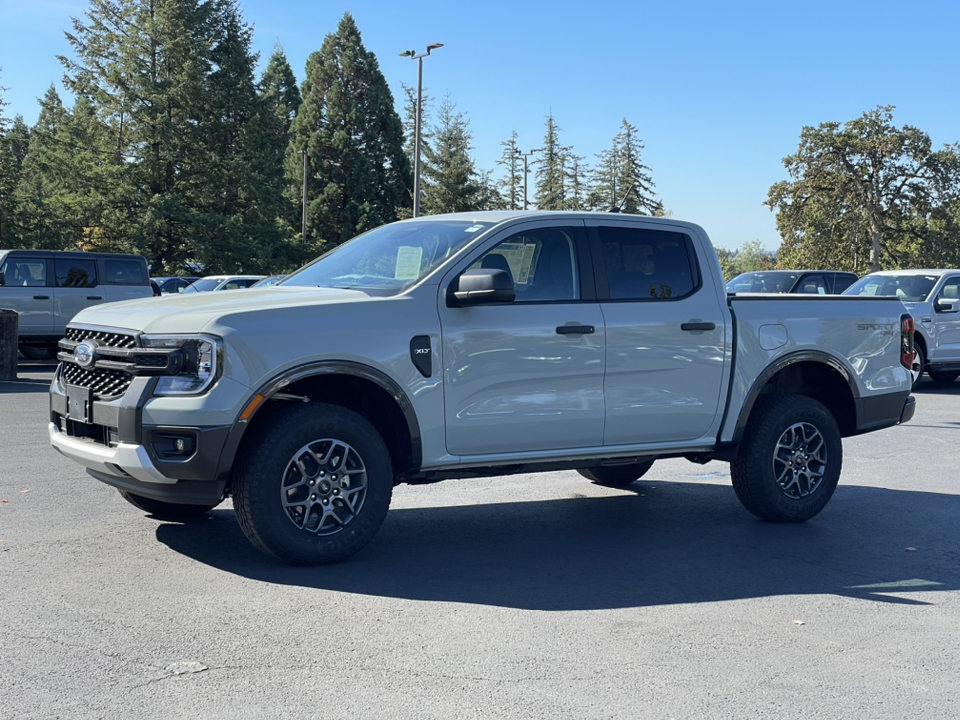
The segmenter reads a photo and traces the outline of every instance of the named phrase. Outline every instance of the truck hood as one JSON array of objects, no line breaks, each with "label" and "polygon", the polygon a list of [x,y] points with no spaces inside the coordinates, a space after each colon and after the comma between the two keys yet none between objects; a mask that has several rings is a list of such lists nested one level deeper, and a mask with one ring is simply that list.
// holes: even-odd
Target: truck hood
[{"label": "truck hood", "polygon": [[190,333],[199,332],[212,321],[222,316],[267,309],[361,302],[375,302],[380,299],[355,290],[329,288],[272,286],[263,288],[169,295],[95,305],[82,311],[73,318],[70,324],[86,324],[153,333]]}]

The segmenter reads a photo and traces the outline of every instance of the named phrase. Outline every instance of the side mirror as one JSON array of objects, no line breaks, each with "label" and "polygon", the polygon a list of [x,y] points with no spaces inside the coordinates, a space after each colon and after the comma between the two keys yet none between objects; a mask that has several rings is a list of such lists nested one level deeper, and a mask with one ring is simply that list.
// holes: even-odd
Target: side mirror
[{"label": "side mirror", "polygon": [[948,299],[940,298],[935,301],[934,306],[934,310],[938,313],[957,313],[960,309],[960,299]]},{"label": "side mirror", "polygon": [[459,307],[488,304],[507,303],[513,302],[516,296],[515,287],[508,273],[502,269],[478,269],[465,271],[451,285],[448,291],[447,302],[448,307]]}]

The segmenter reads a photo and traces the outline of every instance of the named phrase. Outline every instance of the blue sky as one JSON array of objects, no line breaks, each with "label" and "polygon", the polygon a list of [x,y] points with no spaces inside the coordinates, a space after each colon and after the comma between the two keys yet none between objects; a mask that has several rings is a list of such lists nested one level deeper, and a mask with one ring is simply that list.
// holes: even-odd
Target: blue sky
[{"label": "blue sky", "polygon": [[[275,44],[283,48],[299,81],[303,81],[306,59],[336,27],[344,12],[353,14],[367,49],[375,53],[401,111],[401,82],[416,88],[417,63],[397,55],[407,48],[421,52],[429,42],[445,45],[424,61],[424,90],[437,102],[447,94],[469,121],[477,166],[499,175],[500,144],[516,130],[521,150],[540,147],[550,112],[562,130],[560,141],[591,162],[610,142],[624,117],[638,129],[660,198],[676,218],[701,223],[716,245],[733,249],[756,239],[772,250],[779,246],[774,215],[762,204],[772,183],[787,178],[781,160],[796,150],[803,125],[851,120],[880,105],[896,105],[894,123],[915,125],[930,135],[936,147],[960,141],[960,97],[956,91],[960,62],[960,2],[848,0],[783,2],[673,0],[665,3],[489,0],[478,2],[240,0],[243,18],[254,27],[254,44],[264,66]],[[37,101],[54,82],[67,102],[56,55],[72,51],[62,34],[89,5],[84,0],[0,0],[0,78],[9,117],[20,113],[30,125],[39,113]]]}]

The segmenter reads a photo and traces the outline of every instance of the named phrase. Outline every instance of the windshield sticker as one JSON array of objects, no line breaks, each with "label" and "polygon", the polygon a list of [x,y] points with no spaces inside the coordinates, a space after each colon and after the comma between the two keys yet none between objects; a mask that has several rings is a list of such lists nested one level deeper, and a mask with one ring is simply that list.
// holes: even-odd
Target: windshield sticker
[{"label": "windshield sticker", "polygon": [[464,232],[469,233],[477,232],[485,227],[482,225],[475,225],[465,229]]},{"label": "windshield sticker", "polygon": [[409,280],[419,278],[423,252],[423,247],[402,246],[398,248],[397,255],[394,278],[400,280]]}]

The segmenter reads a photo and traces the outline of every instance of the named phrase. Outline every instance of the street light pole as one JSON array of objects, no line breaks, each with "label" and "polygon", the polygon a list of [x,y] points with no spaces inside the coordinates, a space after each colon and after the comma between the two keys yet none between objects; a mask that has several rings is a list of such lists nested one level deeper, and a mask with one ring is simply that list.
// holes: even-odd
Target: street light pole
[{"label": "street light pole", "polygon": [[538,148],[524,153],[520,149],[516,149],[516,154],[523,157],[524,163],[524,202],[523,209],[528,210],[528,194],[527,190],[528,184],[528,157],[543,149]]},{"label": "street light pole", "polygon": [[423,68],[422,59],[430,55],[432,50],[444,47],[440,42],[426,46],[426,52],[418,55],[412,49],[399,54],[402,57],[408,57],[419,61],[418,76],[417,106],[415,120],[415,154],[413,208],[413,217],[420,217],[420,193],[421,159],[422,113],[422,78]]}]

